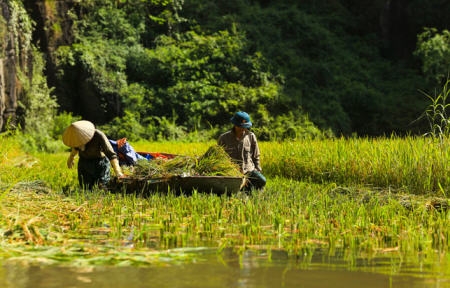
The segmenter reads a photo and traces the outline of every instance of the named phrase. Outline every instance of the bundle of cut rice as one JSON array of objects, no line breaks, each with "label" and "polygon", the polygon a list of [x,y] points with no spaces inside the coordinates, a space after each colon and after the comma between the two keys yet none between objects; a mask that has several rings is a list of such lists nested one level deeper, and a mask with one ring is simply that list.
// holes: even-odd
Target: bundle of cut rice
[{"label": "bundle of cut rice", "polygon": [[237,177],[242,176],[238,165],[232,161],[230,157],[225,151],[222,146],[216,145],[210,147],[204,155],[199,158],[197,164],[195,168],[196,172],[200,175],[211,176],[235,176]]},{"label": "bundle of cut rice", "polygon": [[148,161],[146,160],[139,160],[133,168],[133,175],[130,177],[143,178],[170,178],[174,176],[187,175],[210,176],[226,176],[241,177],[242,175],[237,164],[236,165],[220,145],[214,145],[209,148],[205,154],[200,157],[181,156],[177,156],[172,159],[156,159]]}]

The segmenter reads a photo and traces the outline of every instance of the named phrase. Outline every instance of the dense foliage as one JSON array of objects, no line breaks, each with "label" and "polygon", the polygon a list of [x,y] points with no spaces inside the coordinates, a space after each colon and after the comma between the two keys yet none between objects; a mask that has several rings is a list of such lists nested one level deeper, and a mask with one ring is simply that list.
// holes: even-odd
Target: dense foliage
[{"label": "dense foliage", "polygon": [[[217,128],[223,129],[232,113],[237,110],[245,110],[251,113],[263,139],[294,138],[320,135],[310,122],[309,118],[323,130],[331,129],[335,134],[379,135],[385,133],[419,131],[421,123],[415,121],[424,109],[426,99],[418,90],[434,87],[430,84],[422,83],[419,69],[409,64],[413,61],[411,56],[402,56],[405,60],[397,62],[383,56],[383,51],[396,52],[383,44],[380,29],[374,22],[379,21],[381,0],[375,4],[336,2],[331,6],[320,3],[305,1],[299,4],[288,1],[191,1],[169,3],[162,1],[105,1],[86,2],[83,17],[77,19],[78,27],[77,41],[71,48],[71,52],[76,51],[75,63],[81,64],[83,73],[88,71],[87,80],[106,97],[102,104],[113,103],[120,99],[123,115],[112,123],[116,127],[123,123],[134,131],[130,137],[153,139],[170,138],[181,139],[187,131],[212,130],[206,137],[213,136]],[[447,23],[423,19],[414,24],[417,28],[429,23],[442,27]],[[424,69],[426,77],[443,72]],[[360,16],[365,5],[374,9],[372,13],[366,11]],[[424,4],[418,1],[409,8],[414,8]],[[290,124],[279,127],[279,121]],[[118,130],[111,127],[110,132]]]},{"label": "dense foliage", "polygon": [[[73,103],[72,110],[102,125],[102,120],[113,120],[102,127],[111,138],[127,136],[132,139],[185,139],[188,132],[197,131],[193,137],[211,138],[230,125],[229,118],[237,110],[248,110],[252,115],[261,139],[315,137],[323,135],[303,113],[300,105],[283,96],[281,80],[272,74],[264,57],[257,51],[252,52],[244,33],[233,26],[206,34],[200,29],[191,29],[191,24],[187,25],[188,29],[181,27],[188,21],[179,17],[176,3],[141,1],[129,1],[116,5],[109,5],[109,1],[83,2],[86,14],[75,19],[76,41],[71,47],[63,46],[58,48],[58,63],[64,90],[63,96],[69,98],[64,102]],[[93,89],[102,97],[90,97],[88,101],[96,104],[91,106],[78,94],[87,93],[92,94]],[[167,26],[166,33],[155,33],[151,42],[149,31],[159,30]],[[158,6],[162,12],[156,18],[152,5]],[[83,75],[83,86],[75,78]],[[97,112],[98,106],[104,107],[104,111]],[[278,125],[280,121],[291,124]]]},{"label": "dense foliage", "polygon": [[[127,137],[132,140],[144,139],[155,140],[170,139],[174,140],[213,139],[230,126],[229,119],[236,110],[244,110],[250,113],[260,140],[320,138],[336,135],[368,135],[428,133],[427,120],[420,117],[430,100],[420,91],[431,91],[442,86],[448,73],[448,54],[450,43],[446,13],[450,7],[446,1],[429,2],[418,0],[402,3],[398,1],[302,1],[238,0],[228,1],[182,0],[172,1],[150,0],[88,0],[70,3],[68,10],[61,12],[53,1],[42,1],[55,24],[49,28],[53,34],[61,34],[62,21],[70,21],[70,32],[64,32],[71,40],[50,49],[48,59],[55,66],[45,72],[51,88],[47,92],[56,96],[61,114],[57,126],[80,117],[90,120],[101,127],[112,138]],[[56,20],[57,13],[67,15],[69,19]],[[28,9],[34,8],[27,2]]]}]

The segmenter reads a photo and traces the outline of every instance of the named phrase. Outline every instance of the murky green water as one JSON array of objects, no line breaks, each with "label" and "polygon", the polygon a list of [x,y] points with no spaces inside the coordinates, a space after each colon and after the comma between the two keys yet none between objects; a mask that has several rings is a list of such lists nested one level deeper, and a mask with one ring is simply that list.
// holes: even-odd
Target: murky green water
[{"label": "murky green water", "polygon": [[450,287],[450,274],[445,273],[445,267],[419,264],[409,265],[396,258],[389,257],[366,260],[348,261],[340,257],[328,257],[320,253],[314,253],[314,257],[309,257],[293,259],[289,257],[282,251],[273,251],[269,261],[267,253],[247,251],[240,256],[228,250],[219,255],[213,250],[205,250],[189,261],[183,262],[162,259],[158,265],[142,267],[94,266],[83,267],[26,264],[27,262],[12,259],[4,262],[0,269],[0,287],[8,288],[73,287],[125,287],[129,288],[142,287],[275,287],[337,287],[353,288],[390,287],[410,287],[414,288],[425,287]]}]

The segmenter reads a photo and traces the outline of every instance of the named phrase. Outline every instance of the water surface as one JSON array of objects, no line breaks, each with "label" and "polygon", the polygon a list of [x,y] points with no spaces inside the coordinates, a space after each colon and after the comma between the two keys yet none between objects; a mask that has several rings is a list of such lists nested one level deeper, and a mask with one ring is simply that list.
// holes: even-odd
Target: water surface
[{"label": "water surface", "polygon": [[415,288],[424,287],[450,287],[450,275],[431,265],[408,265],[398,259],[389,257],[366,260],[349,261],[340,255],[329,257],[324,253],[317,252],[311,257],[289,257],[284,251],[272,251],[270,257],[264,252],[246,251],[239,255],[230,250],[219,253],[212,249],[204,249],[188,260],[162,259],[156,264],[148,266],[128,266],[124,263],[125,267],[101,265],[100,266],[48,265],[33,263],[13,258],[5,261],[0,269],[0,287],[10,288],[97,287],[201,287],[306,287],[310,288],[329,287],[339,288],[404,287]]}]

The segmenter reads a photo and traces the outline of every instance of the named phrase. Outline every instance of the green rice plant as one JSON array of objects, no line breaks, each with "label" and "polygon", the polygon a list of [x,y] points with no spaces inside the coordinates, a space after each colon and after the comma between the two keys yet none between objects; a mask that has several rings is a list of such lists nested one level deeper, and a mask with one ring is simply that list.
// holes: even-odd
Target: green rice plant
[{"label": "green rice plant", "polygon": [[[396,138],[382,139],[346,139],[277,143],[261,143],[263,170],[269,181],[264,191],[254,191],[249,194],[217,195],[193,191],[192,195],[181,195],[170,190],[151,193],[144,196],[139,193],[113,193],[99,189],[84,191],[77,186],[76,171],[65,167],[67,153],[25,155],[37,160],[36,164],[16,168],[13,159],[24,157],[19,150],[12,149],[8,157],[3,157],[1,171],[15,170],[21,178],[10,174],[9,178],[2,175],[2,184],[11,188],[3,191],[0,209],[0,239],[3,243],[0,257],[29,253],[27,246],[42,247],[51,258],[78,263],[91,259],[91,263],[122,263],[127,259],[141,263],[155,263],[148,251],[166,251],[172,248],[201,247],[232,248],[242,252],[249,248],[266,251],[283,250],[289,255],[306,255],[311,258],[316,248],[325,249],[329,255],[340,254],[352,266],[360,256],[369,259],[395,254],[413,263],[436,258],[434,253],[449,253],[450,219],[448,215],[448,200],[443,193],[430,190],[436,185],[446,191],[444,164],[449,157],[445,146],[425,138]],[[192,149],[188,144],[178,145],[178,150],[163,151],[183,155]],[[209,144],[194,144],[196,151],[207,151]],[[280,159],[290,161],[288,166]]]},{"label": "green rice plant", "polygon": [[448,112],[450,105],[448,102],[448,98],[450,97],[450,79],[448,79],[442,88],[442,90],[436,95],[430,95],[424,92],[423,93],[431,102],[425,111],[423,117],[425,117],[429,124],[429,132],[425,134],[430,136],[437,138],[443,141],[449,137],[450,133],[450,121]]},{"label": "green rice plant", "polygon": [[34,202],[26,204],[26,209],[20,209],[23,193],[12,192],[3,202],[1,215],[14,215],[6,234],[17,235],[9,240],[44,245],[70,245],[65,249],[69,250],[74,240],[88,246],[96,245],[107,246],[116,251],[131,243],[138,251],[150,247],[157,249],[222,245],[244,247],[256,249],[283,249],[294,255],[310,251],[312,247],[325,247],[332,253],[338,249],[347,249],[359,254],[363,252],[373,256],[384,249],[394,249],[407,255],[419,251],[432,253],[429,247],[449,248],[440,240],[447,232],[448,219],[428,209],[424,202],[419,201],[413,208],[407,209],[401,204],[397,195],[361,189],[342,189],[337,186],[324,186],[280,179],[276,179],[263,193],[255,193],[244,198],[239,195],[229,196],[195,193],[190,197],[171,194],[153,194],[146,198],[128,194],[112,194],[99,191],[77,191],[67,197],[53,193],[38,193],[30,189],[25,195]]},{"label": "green rice plant", "polygon": [[402,138],[393,136],[389,138],[368,139],[370,138],[314,140],[276,143],[261,143],[263,171],[268,176],[278,176],[305,181],[312,181],[316,183],[337,183],[341,185],[370,185],[374,187],[390,188],[396,190],[405,190],[413,194],[444,193],[450,188],[449,171],[446,167],[449,160],[449,143],[437,141],[433,138],[413,137]]}]

